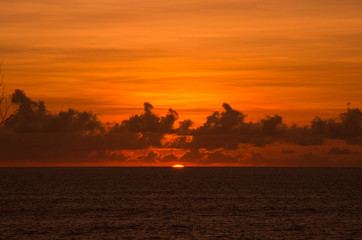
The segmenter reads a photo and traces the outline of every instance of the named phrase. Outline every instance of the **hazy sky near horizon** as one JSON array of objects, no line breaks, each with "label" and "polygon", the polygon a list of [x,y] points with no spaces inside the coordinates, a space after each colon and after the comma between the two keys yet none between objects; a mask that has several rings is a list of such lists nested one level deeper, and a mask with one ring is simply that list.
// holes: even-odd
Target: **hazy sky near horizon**
[{"label": "hazy sky near horizon", "polygon": [[235,108],[248,114],[254,120],[268,114],[280,114],[289,122],[306,123],[316,115],[335,116],[350,102],[355,107],[362,107],[362,0],[299,0],[295,1],[279,0],[193,0],[156,1],[126,0],[121,1],[111,0],[2,0],[0,6],[0,57],[8,90],[23,89],[33,99],[44,100],[50,110],[56,111],[70,107],[82,110],[92,110],[106,120],[120,120],[131,114],[142,111],[142,103],[149,100],[160,112],[172,106],[183,117],[202,122],[206,116],[226,102]]}]

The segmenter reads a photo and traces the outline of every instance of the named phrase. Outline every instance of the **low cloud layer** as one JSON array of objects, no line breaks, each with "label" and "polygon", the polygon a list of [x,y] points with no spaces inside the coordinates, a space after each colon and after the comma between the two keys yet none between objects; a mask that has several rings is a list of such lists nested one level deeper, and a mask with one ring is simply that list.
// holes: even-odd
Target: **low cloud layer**
[{"label": "low cloud layer", "polygon": [[[353,109],[349,109],[345,112],[340,114],[336,119],[322,119],[317,116],[311,122],[310,126],[299,127],[295,125],[288,127],[283,121],[280,115],[268,116],[255,123],[251,122],[245,122],[246,115],[239,111],[232,109],[229,104],[223,103],[224,112],[215,112],[211,115],[207,117],[207,121],[200,127],[192,130],[187,129],[192,137],[191,141],[185,140],[186,136],[181,136],[172,141],[169,146],[183,148],[205,148],[210,150],[219,148],[228,149],[237,149],[241,143],[262,146],[276,142],[286,142],[293,143],[304,146],[315,145],[322,145],[326,139],[341,139],[346,141],[350,144],[362,144],[362,114],[358,108]],[[184,123],[179,124],[183,127]],[[181,133],[186,131],[182,129]]]},{"label": "low cloud layer", "polygon": [[[102,123],[93,112],[82,112],[72,109],[55,114],[48,111],[43,101],[32,101],[22,90],[16,90],[11,97],[12,102],[18,110],[0,127],[0,162],[8,164],[23,162],[58,163],[62,162],[71,163],[104,163],[111,162],[115,164],[138,165],[167,165],[179,162],[191,165],[220,165],[277,166],[281,165],[302,166],[322,166],[357,166],[362,165],[360,152],[348,149],[359,147],[362,143],[362,114],[358,108],[349,108],[334,119],[323,119],[315,117],[309,126],[300,127],[295,125],[287,126],[280,115],[267,116],[257,122],[246,122],[246,114],[234,109],[227,103],[223,104],[223,111],[217,111],[208,116],[205,123],[198,127],[193,129],[193,122],[189,120],[178,121],[179,116],[177,112],[170,108],[164,117],[153,113],[153,106],[145,101],[143,113],[134,115],[119,123]],[[279,153],[273,156],[273,150],[267,156],[262,150],[275,144],[290,145],[286,148],[274,149]],[[329,147],[329,150],[317,150],[309,154],[305,154],[312,148]],[[329,146],[332,141],[342,142],[344,147]],[[146,150],[145,154],[137,155],[131,155],[134,151]],[[306,150],[303,154],[295,150],[298,147]],[[317,159],[318,152],[324,153],[323,158]],[[156,150],[146,149],[164,149],[163,154]],[[176,149],[181,150],[177,154],[171,151]],[[354,161],[345,159],[347,156]]]}]

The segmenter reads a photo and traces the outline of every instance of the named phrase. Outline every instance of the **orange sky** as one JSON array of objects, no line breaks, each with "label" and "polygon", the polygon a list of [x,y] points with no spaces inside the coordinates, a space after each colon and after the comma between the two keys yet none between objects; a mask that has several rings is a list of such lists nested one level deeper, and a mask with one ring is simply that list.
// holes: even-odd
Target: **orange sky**
[{"label": "orange sky", "polygon": [[163,115],[168,107],[172,107],[178,111],[182,119],[190,118],[197,122],[203,122],[205,117],[215,110],[221,109],[222,102],[227,102],[234,108],[249,114],[249,120],[256,120],[267,114],[281,114],[287,122],[307,123],[317,114],[327,117],[334,116],[346,108],[347,102],[351,102],[352,107],[362,107],[362,2],[357,0],[305,0],[301,1],[273,0],[256,1],[250,0],[157,0],[153,1],[129,0],[51,0],[2,1],[0,11],[0,58],[8,89],[20,88],[32,99],[44,100],[49,110],[55,111],[71,107],[82,110],[94,110],[104,121],[121,120],[132,114],[142,111],[142,103],[149,100]]}]

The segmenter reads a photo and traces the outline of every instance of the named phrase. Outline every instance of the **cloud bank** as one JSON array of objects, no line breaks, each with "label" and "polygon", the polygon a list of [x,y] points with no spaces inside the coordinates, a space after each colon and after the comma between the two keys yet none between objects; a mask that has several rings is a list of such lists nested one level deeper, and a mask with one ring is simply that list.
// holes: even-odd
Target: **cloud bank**
[{"label": "cloud bank", "polygon": [[[144,113],[133,115],[119,123],[103,123],[97,119],[96,115],[89,111],[80,112],[71,108],[55,114],[48,111],[44,102],[31,100],[22,90],[15,90],[11,97],[12,103],[17,107],[17,111],[0,127],[0,161],[4,166],[22,162],[83,164],[102,163],[106,165],[110,163],[122,165],[168,165],[179,162],[191,165],[273,166],[361,166],[361,154],[354,150],[362,145],[362,112],[357,108],[349,108],[334,119],[322,119],[318,116],[313,119],[309,126],[300,127],[296,125],[287,126],[280,115],[266,116],[256,122],[246,122],[247,115],[233,108],[227,103],[223,103],[223,112],[216,111],[207,117],[205,123],[199,127],[193,128],[193,122],[189,119],[178,122],[179,116],[177,112],[170,108],[164,117],[153,113],[153,106],[148,102],[144,102]],[[337,143],[344,146],[333,146]]]}]

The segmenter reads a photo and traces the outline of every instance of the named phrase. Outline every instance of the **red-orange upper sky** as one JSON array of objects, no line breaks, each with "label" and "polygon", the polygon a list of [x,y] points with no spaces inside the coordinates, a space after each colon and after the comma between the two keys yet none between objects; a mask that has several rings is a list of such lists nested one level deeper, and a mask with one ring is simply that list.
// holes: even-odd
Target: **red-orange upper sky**
[{"label": "red-orange upper sky", "polygon": [[223,102],[227,102],[235,108],[248,114],[250,120],[256,120],[267,114],[281,114],[287,122],[307,123],[317,114],[327,117],[334,116],[347,106],[348,101],[355,107],[362,106],[362,2],[358,0],[300,0],[296,1],[282,0],[176,0],[172,1],[162,0],[149,1],[141,0],[17,0],[1,2],[0,13],[0,57],[8,89],[21,88],[32,98],[44,100],[50,110],[55,111],[71,107],[93,111],[101,116],[101,120],[121,120],[132,113],[141,112],[143,101],[149,101],[163,114],[169,106],[175,108],[182,118],[190,118],[197,122],[203,122],[205,117],[215,110],[220,109]]}]

